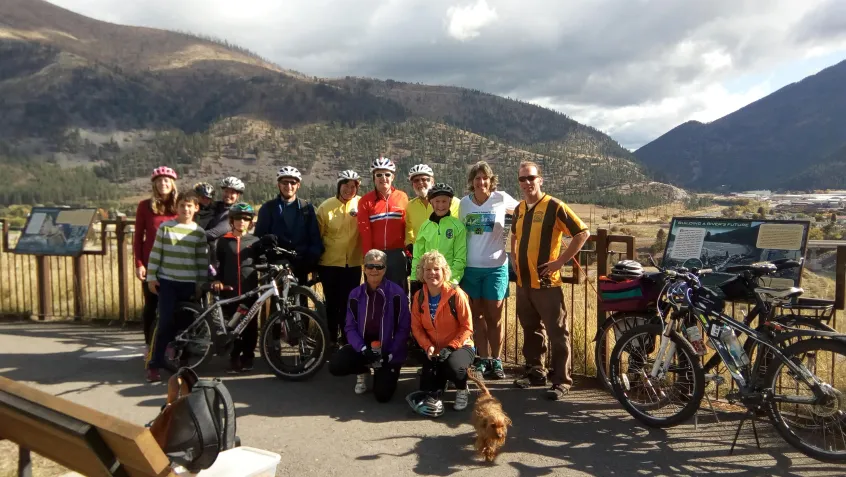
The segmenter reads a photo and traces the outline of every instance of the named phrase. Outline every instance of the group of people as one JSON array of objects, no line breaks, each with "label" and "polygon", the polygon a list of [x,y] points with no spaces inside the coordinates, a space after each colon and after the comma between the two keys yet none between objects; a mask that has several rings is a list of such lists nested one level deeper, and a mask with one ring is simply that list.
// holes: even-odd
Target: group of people
[{"label": "group of people", "polygon": [[[580,251],[589,236],[588,228],[565,203],[542,192],[542,168],[534,162],[522,162],[517,170],[523,201],[497,189],[498,178],[486,161],[469,167],[465,195],[459,196],[451,185],[436,183],[433,169],[424,163],[415,166],[407,173],[416,197],[412,199],[395,185],[397,167],[391,159],[380,157],[369,165],[374,188],[360,196],[361,176],[351,169],[338,173],[336,195],[316,207],[296,196],[303,178],[295,167],[284,167],[277,172],[279,195],[261,205],[257,215],[251,206],[239,201],[245,185],[234,176],[222,180],[223,200],[213,201],[214,186],[201,182],[185,194],[176,194],[176,173],[166,166],[155,169],[152,176],[152,197],[137,206],[134,249],[138,278],[145,281],[144,336],[148,345],[147,380],[158,381],[165,349],[174,332],[172,320],[174,302],[184,299],[211,276],[215,290],[233,289],[228,293],[240,294],[255,286],[254,262],[260,237],[273,236],[280,246],[298,252],[291,266],[300,282],[316,271],[322,281],[332,348],[329,369],[336,376],[356,375],[355,393],[372,391],[380,403],[392,399],[401,368],[412,350],[426,355],[420,375],[421,398],[418,411],[433,416],[443,411],[442,393],[449,381],[457,388],[454,407],[459,410],[468,406],[467,370],[473,365],[486,379],[505,379],[501,356],[504,341],[503,302],[509,292],[509,265],[516,278],[517,315],[524,332],[523,352],[528,371],[513,382],[519,387],[546,386],[549,399],[562,399],[573,382],[569,372],[571,355],[560,269]],[[254,321],[232,349],[230,372],[251,370],[258,329]],[[551,346],[551,376],[543,364],[547,338]],[[511,234],[511,265],[505,247]],[[158,326],[152,330],[158,306]],[[506,216],[513,217],[508,231]]]}]

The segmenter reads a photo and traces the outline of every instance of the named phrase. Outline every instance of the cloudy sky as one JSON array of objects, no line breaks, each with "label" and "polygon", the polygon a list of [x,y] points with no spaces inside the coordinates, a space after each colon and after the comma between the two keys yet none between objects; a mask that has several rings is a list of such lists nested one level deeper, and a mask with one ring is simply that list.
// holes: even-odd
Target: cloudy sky
[{"label": "cloudy sky", "polygon": [[56,4],[88,16],[117,23],[173,29],[213,35],[246,47],[283,66],[316,76],[364,76],[434,84],[452,84],[537,103],[555,109],[611,135],[626,147],[637,148],[686,120],[712,121],[788,84],[846,59],[846,0],[133,0],[50,0]]}]

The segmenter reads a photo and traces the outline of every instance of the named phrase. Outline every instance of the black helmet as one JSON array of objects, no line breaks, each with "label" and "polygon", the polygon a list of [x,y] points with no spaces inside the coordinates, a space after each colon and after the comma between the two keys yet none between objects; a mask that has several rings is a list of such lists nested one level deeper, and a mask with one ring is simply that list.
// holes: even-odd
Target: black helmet
[{"label": "black helmet", "polygon": [[255,212],[252,206],[246,203],[237,203],[233,205],[229,208],[229,218],[234,219],[242,217],[248,217],[251,219],[255,216]]},{"label": "black helmet", "polygon": [[430,200],[438,196],[444,195],[450,198],[454,198],[454,191],[452,187],[446,184],[442,183],[437,183],[429,190],[427,195],[427,199]]},{"label": "black helmet", "polygon": [[201,182],[194,184],[193,188],[196,193],[201,196],[209,199],[213,198],[215,190],[213,186],[206,182]]}]

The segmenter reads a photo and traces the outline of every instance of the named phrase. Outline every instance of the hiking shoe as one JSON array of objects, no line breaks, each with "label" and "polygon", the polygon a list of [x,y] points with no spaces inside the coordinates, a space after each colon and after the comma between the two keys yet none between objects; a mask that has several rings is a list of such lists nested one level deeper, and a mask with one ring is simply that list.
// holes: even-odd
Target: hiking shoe
[{"label": "hiking shoe", "polygon": [[489,360],[485,359],[480,359],[476,367],[476,373],[486,378],[491,368]]},{"label": "hiking shoe", "polygon": [[159,371],[156,369],[147,369],[146,372],[146,378],[147,382],[153,383],[161,381],[161,377]]},{"label": "hiking shoe", "polygon": [[367,377],[369,376],[369,372],[365,374],[358,374],[357,377],[356,384],[354,389],[356,394],[363,394],[367,392]]},{"label": "hiking shoe", "polygon": [[569,388],[566,388],[561,385],[557,384],[553,384],[550,389],[547,390],[546,393],[547,398],[554,401],[562,400],[569,391]]},{"label": "hiking shoe", "polygon": [[544,386],[548,383],[545,375],[542,375],[540,371],[536,369],[531,369],[522,376],[518,378],[514,381],[514,385],[520,388],[536,387],[540,386]]},{"label": "hiking shoe", "polygon": [[464,389],[460,389],[456,391],[456,395],[454,404],[454,408],[456,411],[460,411],[464,410],[468,406],[470,394],[469,387]]},{"label": "hiking shoe", "polygon": [[501,359],[498,358],[491,360],[491,367],[486,378],[492,380],[498,380],[505,379],[505,375]]}]

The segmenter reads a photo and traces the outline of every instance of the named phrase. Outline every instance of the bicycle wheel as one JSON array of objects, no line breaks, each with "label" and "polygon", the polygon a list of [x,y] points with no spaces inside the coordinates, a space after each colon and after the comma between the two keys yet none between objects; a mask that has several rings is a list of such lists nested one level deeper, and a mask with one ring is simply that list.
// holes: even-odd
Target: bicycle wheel
[{"label": "bicycle wheel", "polygon": [[780,360],[773,361],[765,379],[766,389],[772,389],[778,402],[770,402],[767,410],[773,424],[785,440],[804,454],[821,461],[841,462],[846,460],[846,343],[832,339],[805,339],[794,344],[781,351],[787,359],[802,365],[822,382],[825,396],[816,403],[781,402],[792,397],[807,398],[814,396],[813,390]]},{"label": "bicycle wheel", "polygon": [[309,309],[315,312],[325,323],[328,319],[325,304],[325,300],[313,288],[299,285],[289,287],[288,296],[288,302],[289,306],[301,306]]},{"label": "bicycle wheel", "polygon": [[199,322],[195,323],[198,316],[203,312],[198,304],[191,302],[181,302],[177,304],[174,316],[177,331],[177,335],[183,330],[189,330],[187,334],[180,339],[175,339],[169,343],[165,355],[165,366],[169,371],[174,372],[182,367],[196,368],[205,361],[212,347],[212,328],[207,317]]},{"label": "bicycle wheel", "polygon": [[705,390],[704,376],[699,357],[687,341],[673,333],[669,338],[675,349],[666,372],[653,379],[649,374],[657,358],[662,330],[662,325],[650,324],[633,328],[627,332],[618,340],[611,354],[609,372],[615,396],[628,413],[647,426],[660,428],[673,426],[687,420],[697,412]]},{"label": "bicycle wheel", "polygon": [[613,388],[608,374],[607,357],[609,357],[614,344],[625,332],[637,326],[653,323],[661,323],[660,318],[653,314],[638,312],[618,312],[612,314],[602,323],[597,331],[595,342],[594,356],[597,372],[597,378],[600,382],[609,392],[613,393]]},{"label": "bicycle wheel", "polygon": [[284,380],[297,381],[309,379],[325,365],[329,332],[326,323],[312,310],[297,306],[288,308],[287,313],[275,312],[269,318],[262,331],[261,342],[263,357],[277,377]]}]

